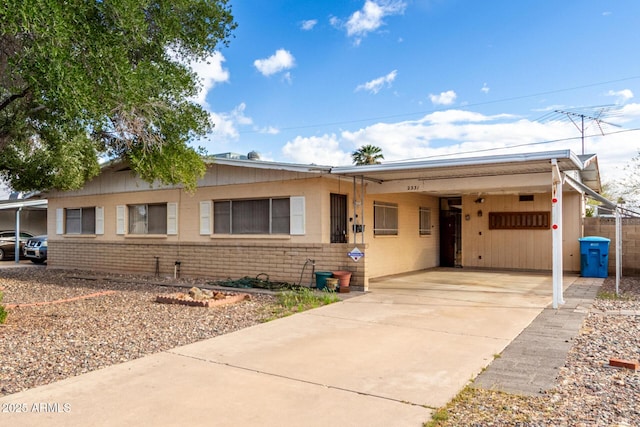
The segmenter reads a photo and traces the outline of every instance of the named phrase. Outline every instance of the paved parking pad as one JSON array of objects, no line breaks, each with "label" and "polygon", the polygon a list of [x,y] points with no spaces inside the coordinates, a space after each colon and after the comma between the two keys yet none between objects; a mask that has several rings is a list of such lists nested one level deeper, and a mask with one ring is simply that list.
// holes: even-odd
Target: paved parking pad
[{"label": "paved parking pad", "polygon": [[[120,425],[141,424],[168,425],[360,426],[417,426],[429,419],[432,410],[445,404],[485,367],[551,302],[551,276],[531,274],[431,270],[426,272],[390,278],[372,283],[372,292],[324,307],[118,365],[0,399],[0,404],[43,402],[69,403],[70,411],[65,413],[15,414],[0,413],[0,421],[16,425],[43,426],[58,422],[68,425]],[[575,278],[566,277],[565,286]]]}]

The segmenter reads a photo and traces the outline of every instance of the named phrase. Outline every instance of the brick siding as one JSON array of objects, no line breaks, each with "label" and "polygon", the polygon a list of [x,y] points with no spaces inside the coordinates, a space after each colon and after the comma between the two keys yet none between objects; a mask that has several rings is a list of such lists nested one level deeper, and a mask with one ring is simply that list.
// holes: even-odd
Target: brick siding
[{"label": "brick siding", "polygon": [[347,270],[353,272],[350,285],[354,290],[364,290],[366,285],[364,257],[356,263],[346,254],[353,248],[351,244],[308,244],[236,242],[186,243],[174,244],[148,241],[104,242],[90,241],[81,239],[49,240],[48,268],[67,268],[83,270],[155,275],[156,263],[156,256],[159,257],[159,269],[161,277],[173,277],[175,271],[176,261],[180,261],[180,276],[207,278],[214,280],[231,278],[236,279],[247,276],[254,277],[264,272],[273,281],[283,281],[305,285],[315,282],[311,275],[312,265],[308,263],[301,280],[302,269],[307,259],[315,260],[315,271]]},{"label": "brick siding", "polygon": [[[640,218],[622,218],[622,275],[636,276],[640,275]],[[590,217],[585,219],[584,224],[584,236],[597,236],[611,239],[609,250],[608,270],[609,274],[615,274],[616,257],[615,248],[616,243],[615,234],[615,218]]]}]

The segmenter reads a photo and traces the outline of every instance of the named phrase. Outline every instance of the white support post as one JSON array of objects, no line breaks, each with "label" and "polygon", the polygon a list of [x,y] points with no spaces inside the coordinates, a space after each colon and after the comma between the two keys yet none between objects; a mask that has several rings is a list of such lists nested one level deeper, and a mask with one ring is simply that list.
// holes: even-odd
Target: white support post
[{"label": "white support post", "polygon": [[20,207],[16,210],[15,219],[15,234],[14,253],[14,257],[15,263],[20,263],[20,223],[22,207]]},{"label": "white support post", "polygon": [[616,219],[615,227],[616,225],[615,232],[616,268],[616,276],[615,283],[616,295],[619,295],[619,287],[620,279],[622,272],[622,226],[621,215],[620,211],[617,207],[615,210],[615,221]]},{"label": "white support post", "polygon": [[563,237],[562,218],[563,207],[562,202],[562,176],[557,165],[556,159],[552,159],[552,221],[552,271],[553,293],[553,300],[552,304],[554,309],[558,309],[560,305],[565,303],[563,296],[563,245],[562,241]]}]

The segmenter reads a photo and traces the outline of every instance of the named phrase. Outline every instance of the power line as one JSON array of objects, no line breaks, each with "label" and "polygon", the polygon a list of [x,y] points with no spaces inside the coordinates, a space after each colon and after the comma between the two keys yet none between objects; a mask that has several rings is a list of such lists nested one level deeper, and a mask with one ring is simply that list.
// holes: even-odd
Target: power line
[{"label": "power line", "polygon": [[[291,126],[279,128],[280,131],[286,131],[311,128],[344,125],[364,122],[384,120],[411,116],[431,114],[437,112],[446,111],[451,108],[438,108],[436,109],[426,110],[409,113],[403,113],[365,118],[305,125]],[[626,81],[640,79],[640,75],[595,83],[593,83],[567,88],[551,90],[533,94],[523,95],[488,101],[466,104],[464,108],[495,104],[530,98],[582,89],[599,86],[607,84],[618,83]],[[259,130],[249,130],[238,132],[241,134],[259,133]]]},{"label": "power line", "polygon": [[[483,153],[493,151],[506,150],[516,148],[548,144],[552,143],[570,141],[582,139],[582,135],[578,137],[563,138],[559,139],[528,143],[518,144],[508,146],[474,150],[444,154],[435,155],[417,158],[405,159],[388,163],[399,163],[430,159],[444,157]],[[610,133],[607,135],[612,135],[629,132],[640,131],[640,128],[635,128],[631,129],[626,129]],[[598,134],[586,135],[585,138],[589,138],[603,136]]]}]

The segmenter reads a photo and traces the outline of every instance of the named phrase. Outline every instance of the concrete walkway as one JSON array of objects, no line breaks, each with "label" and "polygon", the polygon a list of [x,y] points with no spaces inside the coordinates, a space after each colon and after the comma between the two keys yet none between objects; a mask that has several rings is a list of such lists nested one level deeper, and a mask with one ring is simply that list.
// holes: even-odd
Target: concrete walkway
[{"label": "concrete walkway", "polygon": [[[430,418],[432,410],[445,404],[500,353],[551,302],[551,278],[546,275],[432,270],[422,273],[393,278],[372,284],[373,292],[334,304],[232,333],[1,398],[1,409],[25,409],[26,413],[0,412],[0,424],[16,426],[121,426],[128,425],[251,426],[419,426]],[[565,283],[571,283],[576,277],[566,277]]]},{"label": "concrete walkway", "polygon": [[503,391],[515,394],[528,395],[539,395],[553,388],[560,369],[565,364],[568,352],[573,344],[573,340],[577,335],[604,279],[580,277],[564,293],[565,304],[558,310],[549,307],[545,308],[527,328],[505,349],[500,358],[494,360],[488,368],[474,381],[473,386],[478,388]]}]

